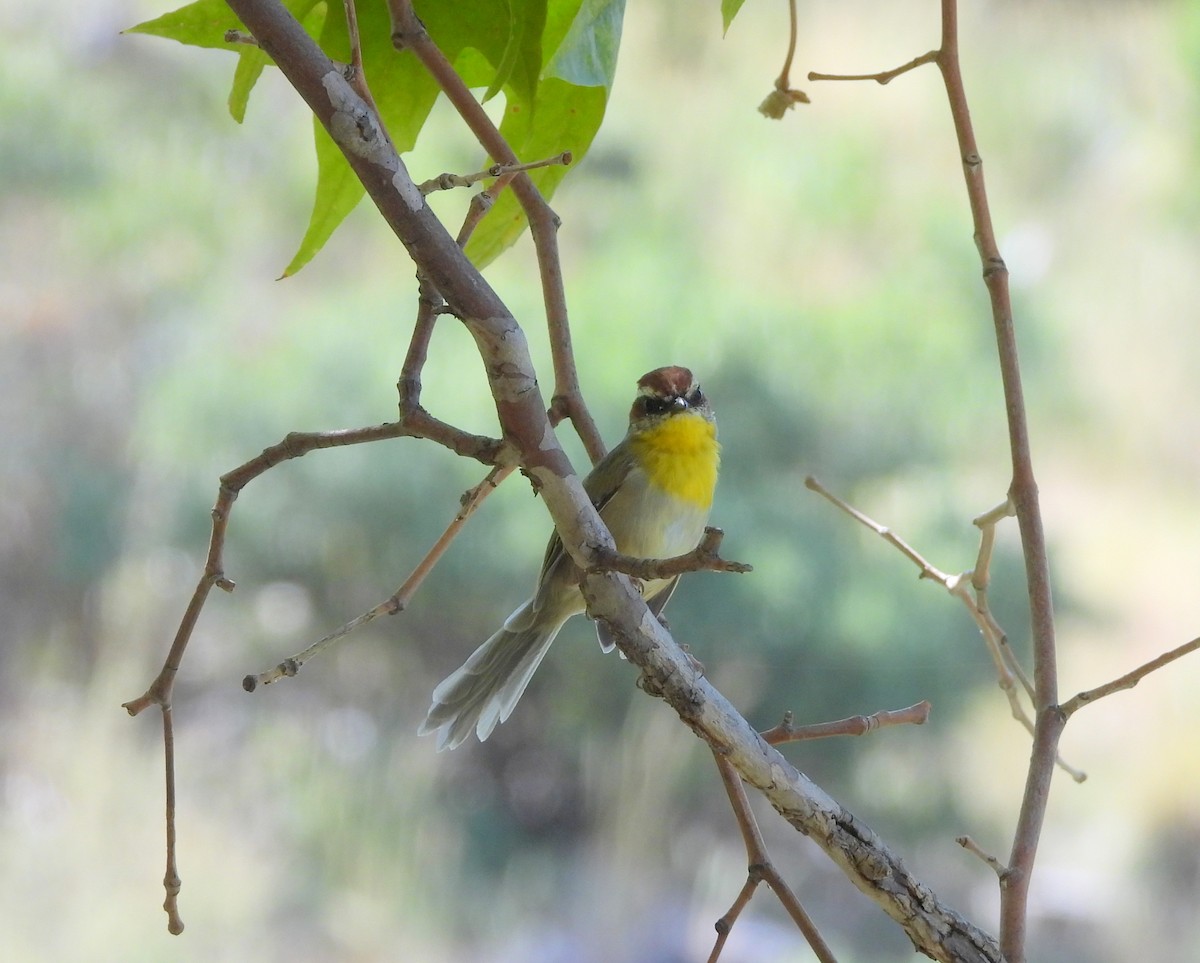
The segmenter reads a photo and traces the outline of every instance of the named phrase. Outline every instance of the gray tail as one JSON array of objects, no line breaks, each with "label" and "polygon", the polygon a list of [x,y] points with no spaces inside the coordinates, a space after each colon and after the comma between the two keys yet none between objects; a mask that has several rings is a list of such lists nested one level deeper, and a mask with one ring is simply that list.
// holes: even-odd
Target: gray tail
[{"label": "gray tail", "polygon": [[[432,704],[418,732],[422,735],[437,732],[439,750],[456,748],[475,730],[480,741],[485,740],[497,725],[508,718],[561,627],[561,622],[547,626],[536,624],[524,629],[502,628],[478,647],[462,666],[440,683],[432,693]],[[527,602],[507,620],[506,625],[520,624],[531,603]]]}]

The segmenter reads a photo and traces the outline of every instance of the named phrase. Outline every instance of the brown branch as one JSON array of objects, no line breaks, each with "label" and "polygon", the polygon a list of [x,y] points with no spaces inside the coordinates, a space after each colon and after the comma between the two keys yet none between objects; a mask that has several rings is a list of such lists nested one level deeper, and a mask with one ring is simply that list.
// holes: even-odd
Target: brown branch
[{"label": "brown branch", "polygon": [[672,578],[688,572],[705,570],[743,574],[753,571],[752,565],[723,559],[719,555],[719,548],[724,535],[723,529],[706,527],[704,535],[696,548],[684,554],[664,559],[648,559],[625,555],[609,549],[597,547],[594,553],[594,561],[587,571],[591,573],[614,571],[645,581]]},{"label": "brown branch", "polygon": [[435,421],[418,409],[406,420],[366,428],[319,433],[290,433],[281,442],[264,450],[260,455],[221,477],[217,500],[212,511],[212,527],[205,565],[159,673],[142,695],[122,705],[132,717],[153,705],[160,706],[163,718],[167,833],[167,870],[164,880],[167,895],[164,907],[168,914],[168,930],[174,934],[182,933],[183,924],[178,912],[177,900],[181,885],[176,865],[174,744],[171,699],[174,681],[202,610],[213,586],[231,593],[236,584],[225,576],[223,556],[228,524],[234,502],[245,485],[277,464],[315,450],[405,436],[433,437],[421,431],[432,427],[443,442],[462,454],[470,453],[481,460],[496,460],[504,447],[501,442],[467,434]]},{"label": "brown branch", "polygon": [[893,69],[879,72],[863,74],[835,74],[810,71],[807,76],[810,81],[874,81],[881,85],[886,85],[894,79],[923,65],[937,62],[939,51],[934,51],[925,53],[902,65]]},{"label": "brown branch", "polygon": [[838,736],[862,736],[881,728],[899,725],[922,725],[927,721],[932,707],[930,702],[924,700],[916,704],[899,710],[880,710],[868,716],[857,715],[834,721],[800,726],[794,725],[794,717],[791,711],[786,712],[780,724],[759,734],[770,745],[780,745],[788,742],[805,741]]},{"label": "brown branch", "polygon": [[991,868],[1002,882],[1008,874],[1008,869],[993,855],[983,849],[968,835],[956,837],[955,841],[963,848],[978,858]]},{"label": "brown branch", "polygon": [[217,500],[212,511],[212,526],[206,563],[177,631],[162,670],[143,695],[122,705],[133,716],[152,705],[169,706],[173,681],[207,596],[214,586],[231,593],[236,584],[224,574],[223,550],[229,518],[234,502],[245,485],[279,463],[302,456],[312,451],[402,437],[421,437],[439,441],[456,452],[487,463],[496,463],[505,449],[504,442],[462,432],[419,411],[405,420],[362,428],[313,433],[293,432],[246,463],[221,476]]},{"label": "brown branch", "polygon": [[1057,657],[1048,559],[1034,473],[1006,266],[998,250],[980,159],[959,62],[958,11],[956,0],[941,0],[941,37],[938,49],[892,71],[869,75],[818,75],[812,79],[871,79],[883,83],[928,61],[936,63],[942,76],[954,127],[974,229],[974,237],[990,302],[1006,410],[1012,467],[1009,495],[1020,529],[1030,607],[1034,657],[1034,744],[1009,862],[1010,871],[1001,882],[1001,945],[1009,963],[1025,962],[1028,893],[1065,716],[1057,709]]},{"label": "brown branch", "polygon": [[771,861],[765,842],[753,813],[739,773],[720,753],[714,750],[714,758],[743,838],[748,860],[748,874],[747,879],[733,905],[716,923],[717,939],[708,962],[713,963],[718,959],[734,923],[749,901],[760,882],[766,882],[776,895],[811,947],[820,963],[836,963],[836,958],[800,902]]},{"label": "brown branch", "polygon": [[165,767],[165,816],[166,838],[166,866],[163,882],[165,893],[163,908],[168,916],[168,931],[173,935],[180,935],[185,929],[178,907],[178,896],[181,889],[181,880],[178,872],[176,830],[176,797],[173,718],[170,704],[163,704],[162,711]]},{"label": "brown branch", "polygon": [[1034,745],[1006,874],[1001,885],[1001,947],[1009,963],[1024,963],[1026,956],[1027,910],[1029,890],[1065,717],[1056,708],[1058,702],[1057,655],[1048,557],[1035,477],[1006,266],[1000,254],[990,212],[981,158],[974,132],[959,61],[957,0],[941,0],[942,33],[937,63],[942,75],[955,130],[984,282],[991,306],[1008,426],[1012,467],[1009,495],[1017,517],[1025,563],[1034,655],[1035,723]]},{"label": "brown branch", "polygon": [[[512,183],[512,188],[527,218],[536,252],[545,305],[555,382],[550,409],[571,420],[593,465],[605,455],[604,443],[583,399],[574,358],[557,236],[560,220],[525,171],[519,171]],[[489,156],[506,167],[519,167],[521,162],[448,60],[432,40],[414,11],[410,0],[388,0],[395,47],[412,51],[437,83]]]},{"label": "brown branch", "polygon": [[462,175],[446,172],[418,184],[418,189],[424,194],[461,187],[470,187],[482,180],[541,168],[549,166],[568,165],[572,162],[572,152],[564,151],[548,158],[521,164],[507,165],[496,163],[483,170],[466,175]]},{"label": "brown branch", "polygon": [[1103,685],[1079,693],[1060,707],[1062,715],[1068,718],[1084,706],[1117,692],[1134,688],[1145,676],[1200,648],[1200,636],[1171,650],[1155,658],[1124,675]]},{"label": "brown branch", "polygon": [[132,716],[152,705],[169,706],[173,681],[203,606],[212,587],[231,592],[236,586],[224,573],[223,552],[228,522],[234,502],[245,485],[278,464],[317,450],[405,437],[427,438],[439,442],[457,453],[492,465],[504,460],[505,443],[495,439],[469,434],[431,417],[418,407],[399,421],[362,428],[310,433],[292,432],[251,460],[221,476],[217,500],[211,513],[213,521],[206,563],[159,675],[141,697],[122,704]]}]

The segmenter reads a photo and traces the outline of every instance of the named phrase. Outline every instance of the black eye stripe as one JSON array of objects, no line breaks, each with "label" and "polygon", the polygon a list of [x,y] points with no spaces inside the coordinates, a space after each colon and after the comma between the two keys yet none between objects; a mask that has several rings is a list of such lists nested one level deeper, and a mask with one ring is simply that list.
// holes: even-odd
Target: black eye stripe
[{"label": "black eye stripe", "polygon": [[667,412],[673,406],[669,400],[658,397],[646,397],[644,400],[644,409],[647,414],[661,414]]}]

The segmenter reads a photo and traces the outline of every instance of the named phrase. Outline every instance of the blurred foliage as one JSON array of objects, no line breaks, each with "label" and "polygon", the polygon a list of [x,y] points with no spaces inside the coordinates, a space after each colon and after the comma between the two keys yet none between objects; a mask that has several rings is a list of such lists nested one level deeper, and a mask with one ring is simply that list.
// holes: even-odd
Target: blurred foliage
[{"label": "blurred foliage", "polygon": [[[288,432],[388,421],[416,298],[411,267],[370,210],[359,210],[302,275],[274,283],[309,215],[308,117],[274,71],[263,73],[240,128],[225,113],[227,78],[205,53],[117,32],[162,10],[126,2],[0,6],[0,250],[4,254],[0,503],[0,959],[664,961],[702,958],[745,873],[743,852],[706,752],[665,707],[637,692],[629,665],[600,653],[584,620],[568,626],[513,717],[486,743],[439,755],[414,733],[432,689],[528,592],[549,527],[543,508],[518,477],[497,490],[407,610],[252,698],[239,689],[243,673],[263,670],[392,592],[441,531],[481,468],[414,440],[315,453],[255,481],[236,502],[226,564],[239,589],[210,601],[176,688],[185,936],[169,938],[162,915],[159,726],[119,710],[156,671],[202,563],[217,477]],[[1002,855],[1019,801],[1029,742],[1005,707],[970,619],[889,547],[803,488],[812,473],[953,572],[973,565],[978,539],[969,519],[1003,499],[1009,460],[987,308],[941,90],[932,70],[887,86],[825,85],[780,125],[755,113],[781,57],[782,9],[747,3],[722,41],[720,11],[654,2],[630,7],[604,131],[555,201],[584,389],[608,439],[618,439],[637,376],[672,361],[700,371],[719,414],[725,461],[713,520],[726,529],[725,554],[755,564],[753,575],[690,577],[670,607],[671,627],[754,724],[769,727],[789,708],[807,722],[932,700],[927,726],[787,749],[790,758],[882,833],[939,894],[990,925],[995,881],[951,842],[964,831]],[[1064,695],[1106,680],[1194,634],[1200,423],[1196,192],[1200,17],[1192,4],[964,5],[964,66],[1014,294],[1042,494],[1054,555]],[[1190,730],[1198,668],[1186,662],[1073,720],[1062,751],[1092,776],[1082,788],[1058,780],[1039,867],[1034,955],[1054,963],[1193,958],[1200,948],[1196,799],[1200,781]],[[927,49],[936,33],[936,4],[803,4],[802,69],[880,69]],[[787,876],[847,963],[911,959],[908,943],[807,844],[763,810],[763,827]],[[495,421],[471,339],[449,319],[436,335],[424,383],[430,410],[473,431],[494,432]],[[549,371],[532,250],[524,240],[488,271]],[[763,895],[733,931],[728,960],[808,959],[783,914]],[[416,176],[477,169],[478,149],[439,101],[409,162]],[[1022,566],[1014,527],[1001,529],[991,602],[1019,652],[1027,648]],[[433,199],[453,225],[466,198]]]}]

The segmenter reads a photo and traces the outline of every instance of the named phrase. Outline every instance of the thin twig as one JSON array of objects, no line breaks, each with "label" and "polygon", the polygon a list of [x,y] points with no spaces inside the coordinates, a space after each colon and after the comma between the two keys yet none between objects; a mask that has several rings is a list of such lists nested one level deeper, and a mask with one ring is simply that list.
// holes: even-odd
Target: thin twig
[{"label": "thin twig", "polygon": [[805,486],[828,500],[841,510],[894,546],[920,569],[919,578],[935,580],[945,587],[952,577],[933,566],[915,549],[897,535],[889,528],[880,524],[828,490],[814,476],[806,476]]},{"label": "thin twig", "polygon": [[645,581],[672,578],[684,573],[704,570],[743,574],[753,571],[752,565],[723,559],[719,555],[719,550],[724,534],[720,528],[706,527],[704,535],[696,548],[682,555],[660,559],[648,559],[625,555],[600,548],[596,548],[594,564],[587,570],[591,573],[614,571]]},{"label": "thin twig", "polygon": [[836,958],[796,896],[773,865],[750,805],[739,773],[727,759],[714,749],[714,758],[736,819],[742,834],[748,861],[748,878],[734,903],[716,924],[717,940],[709,959],[710,963],[718,958],[732,927],[760,881],[768,884],[808,942],[820,963],[836,963]]},{"label": "thin twig", "polygon": [[1200,636],[1155,658],[1124,675],[1103,685],[1079,693],[1060,707],[1062,714],[1068,718],[1082,707],[1117,692],[1132,689],[1147,675],[1200,648]]},{"label": "thin twig", "polygon": [[420,183],[418,187],[422,194],[428,194],[436,191],[449,190],[459,187],[470,187],[482,180],[490,178],[498,178],[504,175],[518,173],[550,166],[569,165],[572,160],[572,152],[564,151],[544,159],[521,164],[508,165],[496,163],[482,170],[466,175],[460,175],[449,172],[444,172],[436,177]]},{"label": "thin twig", "polygon": [[305,663],[357,629],[369,623],[381,615],[395,615],[405,610],[413,596],[467,521],[487,497],[513,470],[513,466],[496,466],[484,480],[463,495],[460,509],[439,538],[398,589],[387,599],[339,627],[301,652],[283,661],[270,670],[245,676],[242,683],[244,691],[253,692],[260,686],[270,684],[282,678],[294,677]]},{"label": "thin twig", "polygon": [[178,907],[178,897],[182,886],[177,864],[175,763],[173,719],[170,704],[163,704],[162,711],[165,767],[165,791],[166,865],[163,882],[165,891],[163,907],[168,916],[168,931],[173,935],[180,935],[185,929]]},{"label": "thin twig", "polygon": [[178,911],[178,897],[182,883],[177,870],[175,824],[176,820],[174,746],[171,700],[173,685],[200,614],[214,585],[230,593],[236,585],[225,575],[223,557],[227,528],[234,501],[245,485],[280,462],[304,455],[314,450],[406,436],[433,437],[427,430],[461,454],[471,454],[481,460],[494,462],[506,446],[501,442],[468,434],[436,421],[418,409],[401,421],[358,429],[318,433],[290,433],[279,443],[266,449],[257,457],[221,477],[217,500],[211,513],[212,525],[206,562],[160,671],[142,695],[122,705],[134,717],[154,704],[161,708],[164,731],[164,762],[166,785],[167,866],[164,882],[169,932],[182,933],[183,924]]},{"label": "thin twig", "polygon": [[1001,886],[1001,949],[1009,963],[1024,963],[1026,956],[1027,907],[1030,881],[1046,809],[1054,766],[1060,762],[1057,748],[1065,718],[1057,709],[1057,659],[1047,551],[1034,474],[1008,282],[1008,272],[998,248],[983,176],[982,161],[977,145],[959,62],[958,11],[956,0],[941,0],[941,36],[939,48],[891,71],[862,75],[810,75],[810,79],[888,81],[925,63],[936,63],[942,75],[955,132],[984,280],[989,295],[1008,424],[1012,470],[1009,497],[1020,529],[1031,615],[1034,656],[1034,743],[1007,873]]},{"label": "thin twig", "polygon": [[810,71],[807,76],[810,81],[874,81],[881,85],[886,85],[892,80],[923,65],[937,62],[939,51],[934,50],[921,55],[906,63],[893,69],[879,72],[863,74],[835,74]]},{"label": "thin twig", "polygon": [[730,908],[714,925],[717,935],[712,951],[707,959],[707,963],[717,963],[734,924],[750,900],[761,881],[761,877],[752,869],[748,874],[746,880]]},{"label": "thin twig", "polygon": [[376,104],[368,84],[364,69],[356,8],[356,0],[344,0],[343,4],[347,25],[347,30],[350,47],[350,61],[343,75],[369,107],[381,132],[393,144],[381,114]]},{"label": "thin twig", "polygon": [[[994,509],[975,520],[981,529],[981,542],[976,571],[951,576],[929,563],[924,556],[889,528],[877,522],[828,490],[815,477],[807,476],[805,486],[818,493],[861,524],[870,529],[896,548],[920,570],[920,578],[937,582],[964,605],[979,629],[996,671],[998,684],[1008,700],[1012,717],[1033,737],[1036,726],[1020,700],[1017,684],[1018,679],[1032,697],[1032,692],[1027,676],[1007,644],[1007,637],[988,609],[986,601],[987,575],[990,568],[990,557],[994,543],[994,517],[999,509]],[[1070,765],[1055,751],[1055,761],[1077,784],[1086,781],[1086,773]],[[975,588],[977,581],[982,588]]]},{"label": "thin twig", "polygon": [[862,736],[881,728],[899,725],[922,725],[927,721],[932,707],[930,702],[924,700],[916,704],[899,710],[881,710],[869,715],[857,715],[830,722],[795,726],[793,712],[786,712],[780,724],[759,734],[765,741],[774,746],[789,742],[814,740],[836,736]]},{"label": "thin twig", "polygon": [[956,842],[963,848],[977,857],[992,869],[1000,880],[1003,881],[1008,872],[1007,868],[993,855],[984,850],[968,835],[956,837]]},{"label": "thin twig", "polygon": [[235,29],[228,29],[223,36],[224,41],[227,43],[241,44],[249,46],[258,46],[257,40],[251,35],[243,31]]}]

